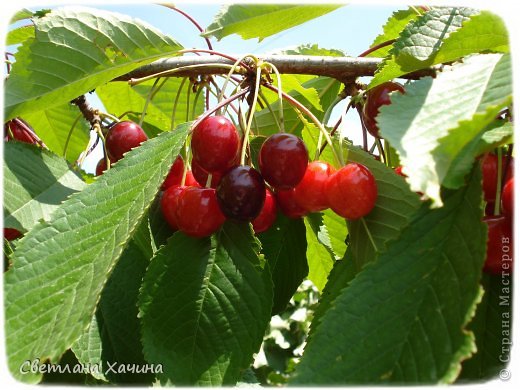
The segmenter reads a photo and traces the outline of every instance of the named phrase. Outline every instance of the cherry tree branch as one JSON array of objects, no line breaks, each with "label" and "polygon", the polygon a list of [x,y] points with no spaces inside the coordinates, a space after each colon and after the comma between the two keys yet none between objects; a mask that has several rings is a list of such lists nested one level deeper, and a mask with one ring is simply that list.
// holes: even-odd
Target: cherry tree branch
[{"label": "cherry tree branch", "polygon": [[[302,74],[331,77],[343,82],[362,76],[373,76],[378,66],[382,62],[382,58],[348,57],[314,56],[288,55],[266,55],[259,58],[276,66],[281,74]],[[158,73],[189,66],[198,65],[193,69],[182,70],[170,75],[176,77],[191,77],[200,75],[221,74],[227,74],[232,61],[225,58],[216,58],[216,56],[182,56],[162,59],[141,67],[117,78],[113,81],[128,81],[134,78],[139,78],[153,75]],[[425,76],[434,76],[436,70],[440,67],[433,67],[408,74],[399,77],[407,79],[415,79]],[[222,69],[215,65],[222,64]],[[208,64],[207,69],[202,65]]]}]

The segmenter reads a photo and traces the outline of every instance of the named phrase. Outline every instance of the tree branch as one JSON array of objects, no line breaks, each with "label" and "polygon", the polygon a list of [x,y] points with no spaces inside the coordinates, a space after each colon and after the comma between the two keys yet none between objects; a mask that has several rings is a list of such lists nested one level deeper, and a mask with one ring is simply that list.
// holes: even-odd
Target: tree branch
[{"label": "tree branch", "polygon": [[[271,63],[277,67],[281,74],[302,74],[331,77],[343,82],[362,76],[373,76],[378,66],[382,62],[382,58],[346,57],[312,56],[288,55],[259,56],[263,60]],[[207,68],[201,67],[175,72],[170,76],[179,77],[188,77],[213,74],[227,74],[232,61],[216,56],[193,56],[166,58],[141,67],[117,78],[113,81],[127,81],[187,66],[213,64]],[[406,79],[415,79],[425,76],[434,76],[437,68],[427,69],[401,76]],[[223,68],[215,67],[215,64],[223,64]]]}]

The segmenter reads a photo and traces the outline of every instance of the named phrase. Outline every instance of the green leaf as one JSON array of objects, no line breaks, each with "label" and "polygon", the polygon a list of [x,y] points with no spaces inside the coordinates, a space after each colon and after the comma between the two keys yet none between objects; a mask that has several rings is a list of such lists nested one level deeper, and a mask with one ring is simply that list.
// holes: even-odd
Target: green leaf
[{"label": "green leaf", "polygon": [[340,5],[299,5],[287,4],[283,5],[265,4],[235,4],[223,6],[215,17],[213,22],[208,26],[202,35],[206,37],[213,36],[219,40],[226,36],[233,34],[238,34],[244,39],[256,38],[260,41],[269,36],[298,25],[333,11],[342,6]]},{"label": "green leaf", "polygon": [[49,220],[52,212],[58,208],[63,201],[76,192],[80,191],[87,186],[74,171],[70,169],[65,160],[41,148],[19,142],[6,142],[4,146],[4,226],[14,228],[23,232],[30,230],[40,219]]},{"label": "green leaf", "polygon": [[138,235],[150,241],[148,230],[147,221],[144,220],[138,232],[123,253],[104,287],[96,313],[93,317],[89,329],[77,340],[72,349],[80,362],[86,365],[100,365],[102,369],[100,375],[94,375],[97,379],[108,380],[113,383],[151,383],[154,377],[153,372],[143,373],[114,373],[107,369],[115,362],[119,364],[134,364],[144,366],[146,362],[143,355],[140,337],[140,323],[138,319],[137,299],[143,278],[151,256],[151,251],[142,250],[136,242]]},{"label": "green leaf", "polygon": [[336,260],[340,259],[344,256],[347,246],[345,242],[348,232],[346,220],[342,217],[338,215],[330,209],[327,209],[322,212],[323,219],[323,223],[328,233],[329,238],[330,242],[330,247],[333,252],[334,256]]},{"label": "green leaf", "polygon": [[478,149],[475,153],[476,155],[480,155],[486,152],[488,152],[502,145],[509,144],[513,143],[514,131],[514,127],[512,122],[500,120],[496,120],[486,127],[486,130],[482,136],[479,142]]},{"label": "green leaf", "polygon": [[73,131],[68,144],[66,158],[70,163],[74,163],[82,152],[86,149],[90,138],[89,134],[90,128],[88,122],[86,122],[77,108],[67,103],[63,105],[57,106],[39,111],[32,112],[28,112],[24,115],[24,119],[30,124],[38,135],[49,149],[58,155],[63,156],[66,142],[72,127],[75,124]]},{"label": "green leaf", "polygon": [[[382,135],[397,151],[412,189],[425,194],[432,199],[436,207],[442,205],[440,194],[441,183],[454,189],[460,187],[471,167],[474,155],[466,153],[464,148],[476,137],[481,137],[484,129],[512,99],[510,60],[510,55],[489,54],[473,56],[441,73],[435,79],[424,78],[407,86],[405,94],[394,94],[391,98],[392,104],[382,107],[377,119]],[[457,102],[455,107],[452,102]]]},{"label": "green leaf", "polygon": [[26,19],[32,18],[34,14],[29,9],[23,8],[15,13],[11,18],[9,22],[11,24]]},{"label": "green leaf", "polygon": [[235,384],[241,378],[241,371],[249,367],[254,353],[258,351],[270,318],[272,302],[272,285],[268,268],[261,269],[258,254],[260,247],[249,226],[227,222],[219,233],[210,238],[196,239],[188,237],[179,232],[175,233],[165,246],[158,251],[146,272],[139,300],[144,355],[149,363],[162,363],[164,374],[160,377],[177,385],[197,384],[214,386]]},{"label": "green leaf", "polygon": [[[139,121],[147,98],[154,83],[153,79],[135,86],[130,86],[126,83],[118,82],[112,82],[97,88],[96,92],[108,112],[113,114],[119,116],[127,112],[135,113],[135,118]],[[173,77],[159,80],[158,85],[162,85],[148,105],[145,118],[145,122],[163,131],[169,130],[171,126],[172,114],[172,108],[182,82],[181,78]],[[175,119],[175,123],[181,123],[192,119],[195,94],[191,92],[189,104],[188,103],[188,94],[189,82],[185,82],[179,98]],[[204,93],[200,94],[195,111],[195,117],[201,114],[204,109]],[[187,114],[188,106],[190,112]]]},{"label": "green leaf", "polygon": [[295,219],[291,219],[279,213],[277,219],[271,228],[263,233],[259,234],[259,238],[262,244],[262,252],[269,265],[273,281],[274,293],[272,313],[275,314],[284,311],[288,303],[297,289],[309,272],[309,268],[307,264],[306,250],[307,246],[305,228],[304,224],[301,218]]},{"label": "green leaf", "polygon": [[435,65],[454,61],[474,53],[486,53],[490,52],[505,53],[509,52],[509,42],[507,30],[501,18],[487,11],[479,12],[475,10],[466,8],[442,8],[430,11],[406,28],[400,36],[390,53],[390,58],[385,61],[369,85],[370,88],[404,74]]},{"label": "green leaf", "polygon": [[483,274],[482,283],[485,293],[477,308],[475,316],[468,327],[474,334],[476,339],[477,353],[463,363],[461,373],[459,377],[459,382],[489,380],[497,377],[501,370],[505,368],[510,360],[510,353],[512,338],[512,277],[508,269],[504,269],[504,275],[492,275]]},{"label": "green leaf", "polygon": [[26,40],[35,36],[35,32],[34,25],[30,25],[24,26],[19,27],[8,32],[6,38],[6,46],[20,44],[26,41]]},{"label": "green leaf", "polygon": [[[403,30],[411,21],[416,20],[419,16],[415,10],[410,8],[406,10],[401,10],[393,12],[383,27],[383,32],[375,38],[370,47],[374,47],[387,41],[398,38],[400,34]],[[391,45],[383,47],[368,54],[367,57],[386,57],[391,49]]]},{"label": "green leaf", "polygon": [[144,23],[126,16],[105,11],[78,7],[55,9],[44,17],[35,20],[35,39],[29,39],[20,47],[10,75],[5,84],[5,119],[21,116],[26,112],[45,109],[67,102],[137,67],[164,56],[175,54],[181,47],[177,42]]},{"label": "green leaf", "polygon": [[323,223],[323,219],[321,214],[316,213],[310,215],[305,218],[305,222],[307,242],[307,259],[309,266],[309,272],[308,279],[312,281],[318,290],[322,291],[327,281],[327,278],[333,266],[335,259],[327,229]]},{"label": "green leaf", "polygon": [[282,88],[284,91],[288,91],[293,94],[297,93],[307,100],[308,104],[309,102],[313,108],[319,111],[324,112],[320,102],[320,97],[317,90],[312,87],[305,87],[302,83],[300,79],[297,75],[284,75],[282,84]]},{"label": "green leaf", "polygon": [[50,221],[38,224],[21,240],[13,256],[13,268],[5,273],[6,341],[9,367],[13,376],[23,381],[35,382],[41,377],[37,374],[21,375],[19,371],[20,364],[27,359],[39,358],[54,361],[78,339],[90,322],[102,290],[125,246],[152,202],[185,140],[190,123],[179,126],[174,133],[167,133],[145,142],[139,147],[131,151],[111,169],[82,191],[67,200],[53,212]]},{"label": "green leaf", "polygon": [[486,227],[481,221],[482,190],[480,172],[477,167],[468,186],[456,191],[445,191],[443,208],[431,209],[425,204],[413,222],[405,228],[399,238],[388,245],[387,250],[379,255],[376,261],[369,264],[360,272],[335,300],[332,307],[325,313],[306,347],[304,355],[296,370],[293,384],[319,385],[346,384],[418,384],[449,383],[455,380],[460,369],[460,362],[471,355],[475,348],[472,335],[464,329],[473,314],[481,293],[479,282],[486,251]]}]

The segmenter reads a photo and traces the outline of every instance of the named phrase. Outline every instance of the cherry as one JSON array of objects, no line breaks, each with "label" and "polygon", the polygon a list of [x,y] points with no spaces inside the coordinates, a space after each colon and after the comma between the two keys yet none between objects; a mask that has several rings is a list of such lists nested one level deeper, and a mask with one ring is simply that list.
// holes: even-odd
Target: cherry
[{"label": "cherry", "polygon": [[145,133],[140,126],[130,121],[123,121],[115,124],[108,131],[106,138],[106,147],[111,161],[116,162],[122,158],[125,153],[138,146],[148,139]]},{"label": "cherry", "polygon": [[362,120],[370,134],[375,137],[380,138],[379,129],[376,120],[377,115],[379,114],[379,110],[381,106],[391,104],[390,95],[391,92],[398,91],[404,94],[404,89],[402,85],[394,82],[385,82],[367,91],[366,96],[366,100],[363,109],[362,116]]},{"label": "cherry", "polygon": [[106,171],[107,167],[106,161],[105,158],[102,158],[97,164],[95,172],[96,176],[100,176],[101,175]]},{"label": "cherry", "polygon": [[226,217],[242,221],[250,221],[257,217],[261,211],[265,200],[265,185],[262,177],[258,171],[251,167],[246,165],[239,165],[231,169],[223,176],[216,190],[217,198],[219,204],[222,211]]},{"label": "cherry", "polygon": [[[195,179],[201,186],[205,186],[208,178],[209,173],[205,170],[193,159],[191,166],[193,175]],[[212,188],[216,188],[220,181],[222,176],[222,172],[213,172],[210,187]]]},{"label": "cherry", "polygon": [[266,139],[261,147],[259,157],[259,164],[262,175],[266,181],[276,189],[280,189],[284,190],[294,188],[302,179],[305,174],[308,163],[308,152],[306,147],[302,140],[294,135],[285,133],[279,133],[273,135]]},{"label": "cherry", "polygon": [[26,143],[40,145],[41,142],[30,125],[26,122],[20,118],[15,118],[5,123],[4,128],[4,140],[6,141],[15,140]]},{"label": "cherry", "polygon": [[15,240],[16,239],[22,236],[21,232],[16,229],[12,228],[4,228],[4,238],[9,241]]},{"label": "cherry", "polygon": [[253,228],[256,234],[261,233],[268,230],[272,226],[276,219],[277,215],[277,208],[276,201],[275,197],[270,189],[266,187],[265,192],[265,199],[264,204],[260,213],[252,222]]},{"label": "cherry", "polygon": [[326,191],[327,184],[329,177],[336,171],[329,163],[318,161],[314,161],[308,164],[304,177],[295,188],[294,195],[295,202],[300,206],[310,212],[315,212],[327,209],[329,206]]},{"label": "cherry", "polygon": [[188,187],[180,194],[177,205],[176,222],[179,230],[190,236],[197,237],[205,237],[210,235],[217,231],[225,221],[225,217],[222,213],[217,202],[215,189],[210,188]]},{"label": "cherry", "polygon": [[349,219],[357,219],[362,217],[371,212],[375,205],[377,197],[377,187],[376,182],[372,174],[367,167],[358,163],[349,163],[331,176],[327,184],[327,195],[330,206],[334,212],[343,217]]},{"label": "cherry", "polygon": [[178,202],[180,196],[187,187],[188,186],[172,185],[166,189],[161,198],[161,207],[163,215],[165,219],[168,223],[174,230],[178,230],[177,218]]},{"label": "cherry", "polygon": [[174,185],[180,185],[181,183],[184,170],[184,162],[180,154],[175,160],[171,167],[169,172],[166,178],[161,187],[162,190],[165,190]]},{"label": "cherry", "polygon": [[277,204],[281,210],[283,214],[290,218],[299,218],[304,216],[307,214],[307,210],[298,205],[295,200],[295,188],[287,190],[276,190],[276,196]]},{"label": "cherry", "polygon": [[514,178],[510,178],[506,183],[504,187],[502,192],[501,205],[503,214],[508,218],[512,220],[514,216]]},{"label": "cherry", "polygon": [[193,130],[191,144],[193,155],[193,159],[205,170],[211,173],[225,171],[232,166],[238,153],[240,142],[238,133],[232,122],[228,119],[222,116],[210,116],[205,119]]},{"label": "cherry", "polygon": [[510,268],[507,262],[512,260],[513,249],[512,232],[510,221],[505,216],[486,216],[483,220],[488,226],[487,250],[486,259],[483,270],[490,274],[500,274],[503,270],[507,270]]},{"label": "cherry", "polygon": [[[484,197],[486,201],[491,202],[495,202],[496,190],[497,182],[498,174],[497,176],[498,168],[498,156],[488,153],[483,156],[481,168],[483,179],[483,187]],[[511,158],[508,168],[507,167],[506,181],[510,179],[513,175],[513,167],[514,165],[513,158]],[[504,170],[506,163],[507,159],[504,155],[502,158],[502,166]]]}]

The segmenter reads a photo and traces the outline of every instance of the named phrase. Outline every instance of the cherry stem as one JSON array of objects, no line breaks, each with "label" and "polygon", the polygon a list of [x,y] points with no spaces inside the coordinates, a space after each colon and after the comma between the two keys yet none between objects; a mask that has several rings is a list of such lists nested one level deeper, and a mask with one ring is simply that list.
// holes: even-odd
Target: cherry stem
[{"label": "cherry stem", "polygon": [[278,126],[281,128],[281,132],[285,131],[284,121],[283,100],[281,90],[282,92],[282,82],[280,73],[274,64],[268,62],[264,64],[272,69],[271,70],[275,72],[277,79],[277,87],[279,91],[278,93],[279,107],[279,116],[278,120],[280,125]]},{"label": "cherry stem", "polygon": [[[154,91],[157,85],[160,80],[160,78],[156,78],[152,86],[147,95],[140,118],[138,125],[142,128],[144,120],[147,110],[148,106],[154,95]],[[160,86],[164,85],[164,83]]]},{"label": "cherry stem", "polygon": [[280,133],[283,132],[282,127],[281,127],[277,117],[272,108],[270,103],[269,103],[267,99],[261,90],[259,92],[259,96],[260,98],[271,114],[277,126]]},{"label": "cherry stem", "polygon": [[170,131],[174,131],[173,130],[175,126],[175,118],[179,100],[180,99],[180,95],[184,86],[185,82],[186,83],[187,77],[183,78],[177,92],[172,110],[171,123],[170,127]]},{"label": "cherry stem", "polygon": [[99,123],[94,123],[93,126],[94,131],[95,131],[100,139],[101,139],[103,148],[104,155],[107,168],[105,169],[110,170],[111,166],[110,160],[108,156],[108,152],[106,146],[105,138],[102,132],[101,127]]},{"label": "cherry stem", "polygon": [[[343,166],[344,164],[343,160],[340,157],[335,149],[331,138],[329,134],[323,126],[321,122],[315,117],[313,113],[302,104],[291,96],[281,90],[283,98],[284,98],[294,107],[306,114],[316,125],[323,134],[327,142],[331,148],[335,159],[339,166]],[[276,92],[280,91],[277,88],[270,84],[266,83],[265,85],[267,88]]]},{"label": "cherry stem", "polygon": [[384,149],[386,158],[387,166],[392,167],[391,154],[390,150],[390,146],[389,142],[385,139],[384,140]]},{"label": "cherry stem", "polygon": [[202,91],[205,87],[202,86],[197,89],[197,91],[195,95],[192,111],[192,118],[194,119],[196,115],[197,104],[201,93]]},{"label": "cherry stem", "polygon": [[392,40],[388,40],[376,45],[368,49],[359,55],[358,57],[365,57],[375,51],[387,46],[391,45],[396,42],[396,39],[390,39]]},{"label": "cherry stem", "polygon": [[[222,57],[234,62],[237,61],[237,58],[221,52],[213,50],[199,49],[184,49],[177,52],[182,54],[187,53],[205,53],[214,55]],[[240,65],[249,70],[252,71],[252,68],[248,66],[245,62],[241,61]]]},{"label": "cherry stem", "polygon": [[244,134],[244,139],[242,145],[240,164],[244,165],[245,161],[245,157],[248,144],[249,146],[249,136],[252,122],[255,112],[256,105],[258,100],[258,96],[260,88],[261,74],[262,70],[260,66],[257,68],[254,94],[252,103],[250,107],[250,111],[248,120]]},{"label": "cherry stem", "polygon": [[[342,94],[338,94],[335,98],[333,102],[330,104],[325,113],[323,119],[323,126],[327,126],[327,124],[329,121],[333,111],[333,109],[346,97]],[[315,156],[315,160],[317,160],[320,156],[322,152],[322,134],[321,131],[318,140],[317,147]],[[331,133],[331,137],[333,135],[332,131]]]},{"label": "cherry stem", "polygon": [[258,59],[254,56],[250,54],[247,54],[236,60],[234,64],[230,67],[230,70],[227,75],[221,90],[219,94],[218,102],[220,102],[223,98],[228,84],[232,76],[240,66],[239,64],[245,59],[248,58],[252,58],[255,63],[258,63]]},{"label": "cherry stem", "polygon": [[[190,15],[184,11],[180,10],[180,9],[173,5],[163,3],[159,5],[161,5],[174,11],[175,11],[180,14],[186,18],[197,28],[200,33],[204,32],[204,30],[198,22]],[[203,37],[205,40],[208,47],[208,49],[212,50],[213,48],[209,38],[205,37]]]},{"label": "cherry stem", "polygon": [[495,196],[494,215],[496,216],[500,215],[500,204],[502,185],[502,175],[503,171],[502,160],[502,150],[499,146],[499,148],[497,148],[497,175],[496,192]]},{"label": "cherry stem", "polygon": [[97,113],[100,117],[105,118],[111,119],[113,121],[117,123],[120,122],[120,118],[117,117],[108,113],[102,112],[98,110],[97,109]]},{"label": "cherry stem", "polygon": [[375,140],[378,151],[379,154],[381,158],[385,165],[387,165],[387,161],[384,149],[383,148],[382,144],[379,138],[376,137]]},{"label": "cherry stem", "polygon": [[228,98],[223,100],[216,105],[216,106],[209,110],[208,110],[202,115],[193,123],[192,128],[196,127],[205,119],[221,108],[227,105],[237,99],[247,94],[250,89],[251,88],[247,87],[246,88],[233,95]]},{"label": "cherry stem", "polygon": [[65,143],[63,153],[63,157],[66,158],[69,143],[73,132],[80,118],[82,118],[82,114],[79,114],[76,118],[71,127],[68,133]]},{"label": "cherry stem", "polygon": [[206,188],[210,188],[211,186],[212,178],[212,174],[210,173],[208,173],[207,179],[205,185]]}]

